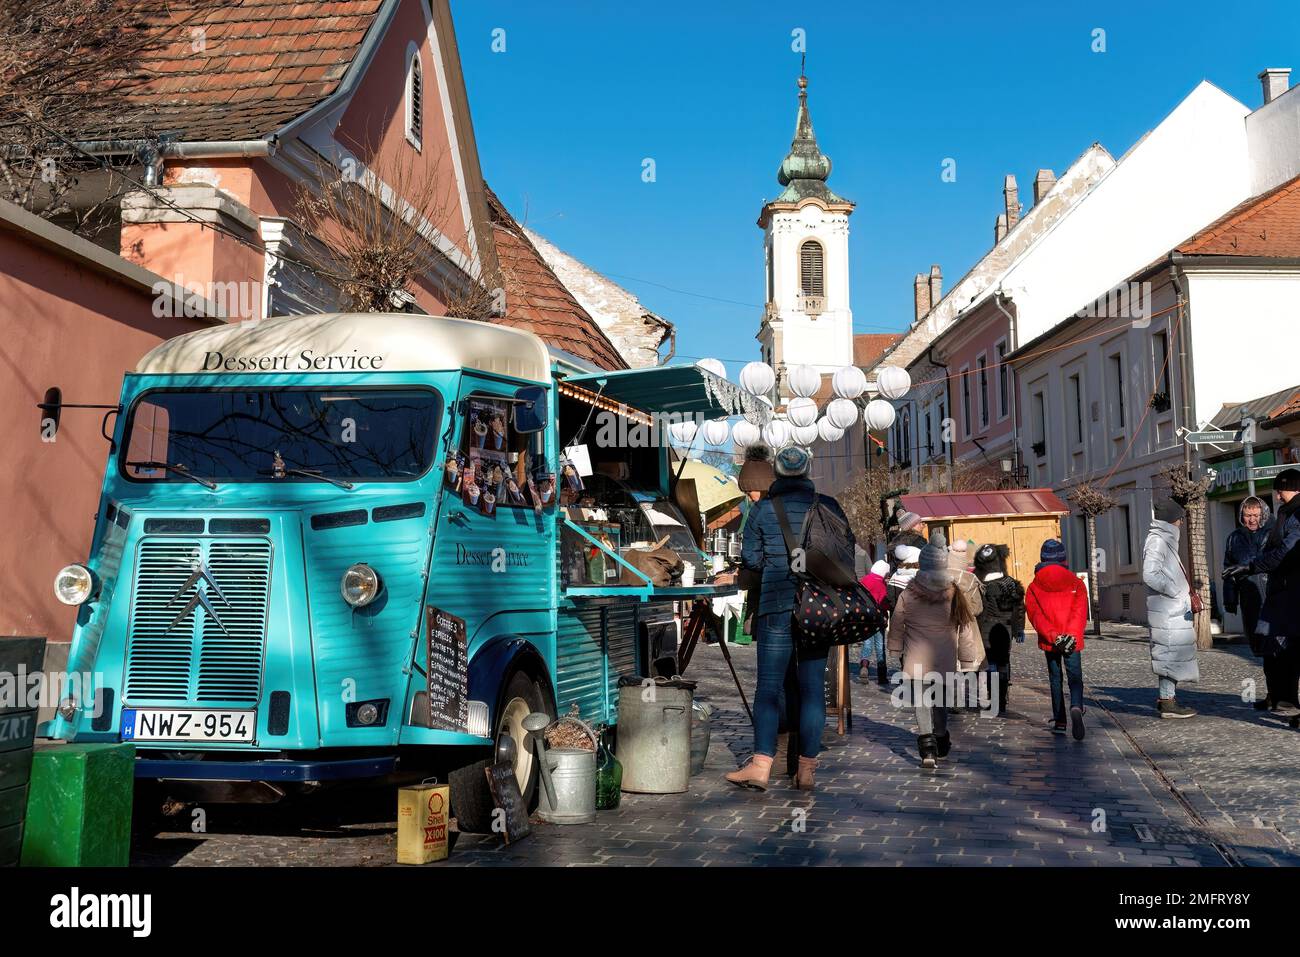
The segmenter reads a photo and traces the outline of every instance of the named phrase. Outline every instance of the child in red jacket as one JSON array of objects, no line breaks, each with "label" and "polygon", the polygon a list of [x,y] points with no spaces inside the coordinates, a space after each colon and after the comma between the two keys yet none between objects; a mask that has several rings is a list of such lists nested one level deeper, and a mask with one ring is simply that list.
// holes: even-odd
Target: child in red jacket
[{"label": "child in red jacket", "polygon": [[1088,613],[1088,601],[1084,583],[1068,569],[1066,551],[1061,541],[1049,538],[1041,547],[1039,563],[1025,597],[1026,614],[1038,637],[1038,645],[1045,653],[1048,667],[1053,709],[1052,731],[1063,735],[1067,727],[1063,693],[1062,670],[1068,679],[1071,703],[1070,726],[1074,739],[1082,740],[1085,735],[1083,716],[1083,685],[1081,656]]}]

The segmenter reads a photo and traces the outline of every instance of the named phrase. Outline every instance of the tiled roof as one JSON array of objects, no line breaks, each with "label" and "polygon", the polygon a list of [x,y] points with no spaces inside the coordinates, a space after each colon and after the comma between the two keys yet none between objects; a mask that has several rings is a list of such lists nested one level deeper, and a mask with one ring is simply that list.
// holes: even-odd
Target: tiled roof
[{"label": "tiled roof", "polygon": [[1293,386],[1274,393],[1241,401],[1224,403],[1211,421],[1210,426],[1215,429],[1225,429],[1239,425],[1244,418],[1253,418],[1262,423],[1265,420],[1279,417],[1300,408],[1300,386]]},{"label": "tiled roof", "polygon": [[495,243],[505,286],[507,315],[499,321],[504,324],[527,329],[557,348],[606,370],[624,369],[628,366],[595,321],[563,285],[495,194],[485,186]]},{"label": "tiled roof", "polygon": [[1177,251],[1186,255],[1261,256],[1272,257],[1300,257],[1300,176],[1271,190],[1245,201],[1177,247]]},{"label": "tiled roof", "polygon": [[141,111],[129,120],[159,132],[178,131],[182,141],[256,139],[276,131],[334,92],[352,63],[384,0],[328,0],[296,3],[271,0],[231,0],[217,5],[205,0],[179,0],[153,27],[160,41],[140,62],[147,79],[131,90],[129,98]]},{"label": "tiled roof", "polygon": [[854,365],[863,368],[870,368],[894,345],[904,338],[904,333],[897,334],[854,334],[853,342]]}]

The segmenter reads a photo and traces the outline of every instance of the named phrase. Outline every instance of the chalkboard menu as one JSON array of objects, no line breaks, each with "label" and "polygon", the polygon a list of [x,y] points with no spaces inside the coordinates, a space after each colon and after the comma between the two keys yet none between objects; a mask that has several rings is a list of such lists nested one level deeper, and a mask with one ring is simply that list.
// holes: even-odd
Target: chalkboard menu
[{"label": "chalkboard menu", "polygon": [[465,733],[468,728],[468,658],[465,620],[428,605],[426,609],[426,626],[428,646],[427,663],[428,698],[430,711],[429,727]]},{"label": "chalkboard menu", "polygon": [[505,843],[509,844],[519,840],[531,833],[531,825],[526,805],[522,797],[514,770],[509,763],[501,762],[485,767],[488,785],[496,806],[502,813],[494,816],[493,831],[501,833]]}]

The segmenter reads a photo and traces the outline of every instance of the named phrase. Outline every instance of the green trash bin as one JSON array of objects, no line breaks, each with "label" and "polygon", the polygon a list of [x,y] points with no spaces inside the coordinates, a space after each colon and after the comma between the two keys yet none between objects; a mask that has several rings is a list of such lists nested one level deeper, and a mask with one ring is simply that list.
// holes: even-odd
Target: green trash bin
[{"label": "green trash bin", "polygon": [[125,866],[129,865],[134,777],[134,746],[130,744],[51,742],[36,748],[33,759],[21,862],[23,866]]}]

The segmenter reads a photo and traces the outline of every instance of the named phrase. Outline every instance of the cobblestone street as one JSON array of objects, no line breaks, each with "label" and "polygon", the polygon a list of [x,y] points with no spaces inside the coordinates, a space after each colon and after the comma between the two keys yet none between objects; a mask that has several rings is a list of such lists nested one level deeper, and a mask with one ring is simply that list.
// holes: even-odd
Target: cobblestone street
[{"label": "cobblestone street", "polygon": [[[689,674],[700,681],[699,696],[715,706],[709,763],[685,795],[625,795],[618,811],[602,812],[594,825],[565,827],[535,823],[533,835],[507,848],[494,836],[459,835],[449,865],[1068,865],[1205,866],[1299,864],[1300,816],[1293,795],[1300,773],[1294,730],[1242,702],[1243,681],[1262,678],[1244,644],[1222,644],[1200,655],[1202,684],[1179,694],[1202,714],[1192,721],[1157,721],[1144,629],[1115,624],[1101,641],[1089,637],[1084,657],[1089,732],[1083,742],[1050,733],[1046,670],[1031,635],[1015,652],[1011,715],[1004,719],[969,714],[953,718],[954,753],[936,772],[918,768],[912,711],[893,708],[887,688],[853,683],[853,730],[841,738],[829,722],[816,793],[810,796],[793,790],[782,775],[767,793],[739,791],[720,779],[750,750],[750,727],[716,645],[698,649]],[[325,799],[275,807],[207,807],[207,834],[176,830],[137,838],[133,862],[140,865],[385,865],[395,861],[393,796],[386,791],[367,798]],[[733,657],[751,697],[756,647],[731,647]]]}]

